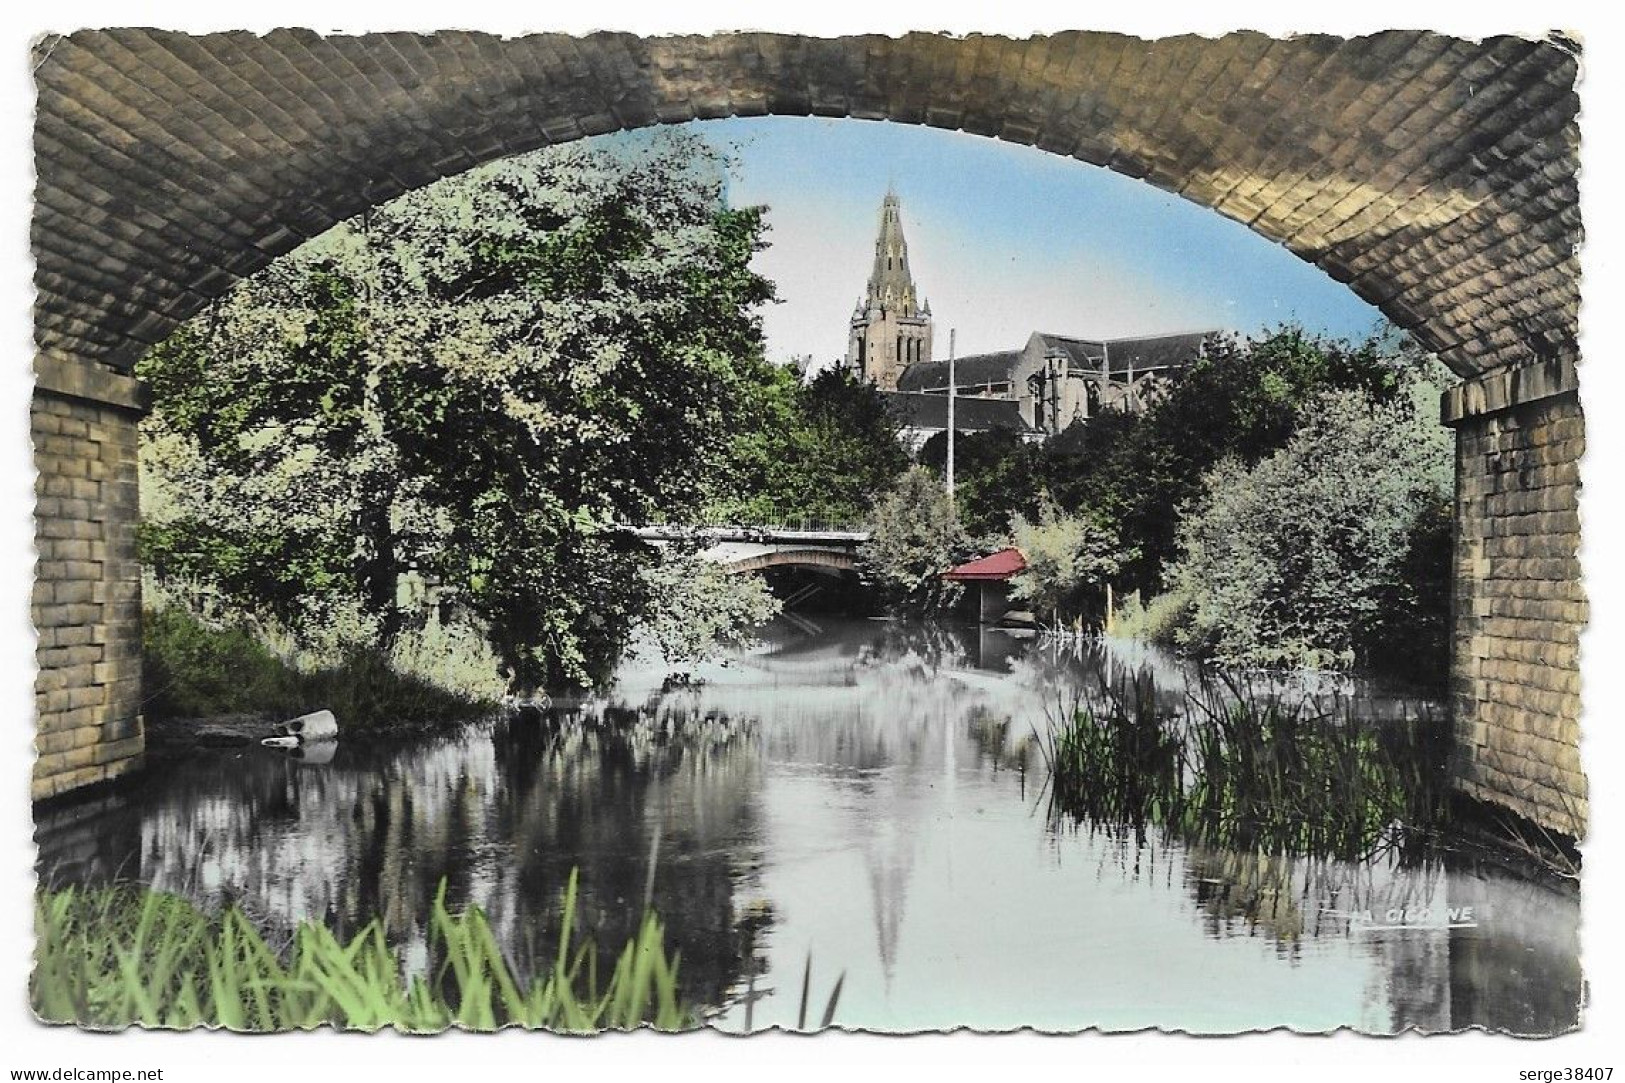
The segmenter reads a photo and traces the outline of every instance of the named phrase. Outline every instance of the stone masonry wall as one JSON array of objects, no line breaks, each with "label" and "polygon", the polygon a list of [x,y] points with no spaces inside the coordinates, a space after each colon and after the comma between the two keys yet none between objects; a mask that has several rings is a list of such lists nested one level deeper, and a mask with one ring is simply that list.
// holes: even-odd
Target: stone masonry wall
[{"label": "stone masonry wall", "polygon": [[1579,636],[1588,614],[1579,565],[1579,464],[1584,448],[1584,424],[1577,396],[1565,394],[1458,422],[1453,693],[1457,736],[1459,785],[1468,795],[1510,809],[1544,827],[1578,839],[1587,819],[1586,783],[1579,756],[1580,681]]},{"label": "stone masonry wall", "polygon": [[45,350],[123,369],[238,279],[364,208],[485,161],[594,134],[694,119],[772,115],[851,117],[964,130],[1106,167],[1214,209],[1304,257],[1416,335],[1464,378],[1500,369],[1578,341],[1579,46],[1567,37],[1462,39],[1416,30],[1347,38],[1305,34],[1277,40],[1254,32],[1147,40],[1078,31],[1024,39],[920,33],[822,38],[756,33],[703,36],[414,34],[325,36],[299,29],[195,35],[129,27],[41,36],[34,50],[36,195],[33,211],[37,343]]},{"label": "stone masonry wall", "polygon": [[144,739],[140,711],[140,571],[135,549],[137,510],[137,411],[37,389],[30,413],[36,468],[36,541],[38,560],[32,598],[32,621],[37,631],[36,750],[31,789],[35,800],[121,775],[140,765]]}]

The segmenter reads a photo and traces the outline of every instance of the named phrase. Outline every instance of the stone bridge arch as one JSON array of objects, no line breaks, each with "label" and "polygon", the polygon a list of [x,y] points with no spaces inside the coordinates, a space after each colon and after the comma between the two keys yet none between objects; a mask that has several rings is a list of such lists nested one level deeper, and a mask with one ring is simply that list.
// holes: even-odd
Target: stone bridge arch
[{"label": "stone bridge arch", "polygon": [[146,403],[129,370],[144,351],[242,276],[362,209],[487,160],[585,136],[665,122],[742,115],[823,115],[922,124],[998,137],[1136,176],[1241,222],[1321,268],[1417,335],[1465,380],[1442,407],[1458,434],[1455,702],[1463,788],[1575,836],[1586,807],[1578,759],[1578,631],[1585,614],[1576,557],[1578,464],[1584,440],[1575,382],[1578,301],[1577,47],[1561,38],[1464,40],[1418,32],[1278,40],[1251,33],[1145,41],[1113,34],[1067,33],[1021,40],[919,34],[825,39],[758,33],[697,37],[535,35],[510,40],[464,32],[327,37],[300,30],[196,36],[149,30],[100,30],[44,39],[35,46],[37,191],[32,230],[37,286],[34,433],[39,492],[34,620],[39,631],[37,798],[119,775],[139,762],[139,573],[133,552],[135,420]]},{"label": "stone bridge arch", "polygon": [[741,574],[777,568],[792,568],[833,575],[857,573],[857,561],[851,551],[814,547],[786,547],[769,548],[764,552],[734,557],[721,566],[728,574]]}]

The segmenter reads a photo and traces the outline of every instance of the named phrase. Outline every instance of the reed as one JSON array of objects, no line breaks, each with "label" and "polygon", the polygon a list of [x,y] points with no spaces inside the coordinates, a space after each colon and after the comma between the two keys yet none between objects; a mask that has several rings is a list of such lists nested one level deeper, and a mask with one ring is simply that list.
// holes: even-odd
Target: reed
[{"label": "reed", "polygon": [[[808,1011],[812,1003],[812,957],[809,951],[804,968],[795,1031],[807,1032]],[[817,1030],[829,1029],[833,1024],[835,1015],[844,985],[845,971],[841,972],[834,985],[827,1000]],[[750,1029],[750,1017],[747,1009],[747,1034]]]},{"label": "reed", "polygon": [[1064,725],[1053,725],[1041,744],[1050,769],[1051,817],[1130,831],[1143,838],[1149,831],[1223,848],[1367,860],[1386,848],[1425,845],[1443,825],[1448,809],[1442,728],[1429,718],[1371,723],[1354,717],[1351,708],[1323,709],[1310,702],[1255,696],[1233,685],[1190,693],[1182,711],[1160,707],[1149,680],[1129,680],[1095,702],[1075,707]]},{"label": "reed", "polygon": [[107,1030],[134,1025],[165,1028],[222,1027],[236,1031],[305,1030],[323,1026],[370,1031],[388,1027],[410,1032],[517,1027],[577,1032],[641,1027],[674,1030],[694,1026],[698,1019],[676,996],[678,961],[665,953],[663,924],[652,914],[646,915],[637,934],[623,949],[605,987],[599,989],[592,945],[572,943],[578,880],[573,871],[563,897],[562,931],[553,961],[527,982],[502,954],[485,914],[476,906],[455,912],[446,905],[444,882],[432,905],[429,929],[431,962],[426,973],[409,975],[376,918],[346,942],[315,921],[299,924],[285,950],[278,950],[234,907],[211,917],[180,897],[126,885],[92,889],[43,890],[36,896],[36,966],[30,982],[31,1005],[41,1020]]}]

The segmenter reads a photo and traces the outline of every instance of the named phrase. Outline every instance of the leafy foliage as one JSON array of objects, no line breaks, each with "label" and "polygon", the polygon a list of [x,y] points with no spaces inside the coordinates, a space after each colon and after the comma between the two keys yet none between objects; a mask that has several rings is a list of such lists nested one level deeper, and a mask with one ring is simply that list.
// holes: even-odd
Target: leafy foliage
[{"label": "leafy foliage", "polygon": [[[1181,509],[1202,496],[1206,473],[1227,457],[1249,465],[1283,446],[1297,427],[1308,404],[1326,390],[1351,389],[1378,403],[1400,395],[1421,356],[1414,344],[1375,336],[1357,345],[1315,337],[1292,325],[1255,339],[1221,337],[1141,416],[1105,410],[1037,446],[1025,446],[1010,434],[961,435],[956,446],[956,491],[967,527],[978,535],[1006,532],[1016,514],[1032,520],[1047,497],[1063,512],[1101,516],[1136,547],[1115,579],[1120,590],[1153,593],[1163,589],[1165,569],[1177,554]],[[943,439],[935,438],[922,449],[922,460],[940,471],[944,456]]]},{"label": "leafy foliage", "polygon": [[1117,610],[1114,634],[1125,639],[1136,639],[1169,647],[1177,646],[1176,638],[1179,630],[1188,620],[1187,599],[1172,590],[1146,600],[1132,593]]},{"label": "leafy foliage", "polygon": [[1035,522],[1018,513],[1012,525],[1015,546],[1022,552],[1028,567],[1011,581],[1011,599],[1027,602],[1040,618],[1065,622],[1104,615],[1106,585],[1135,551],[1118,536],[1111,523],[1098,513],[1071,515],[1060,512],[1053,502],[1045,501]]},{"label": "leafy foliage", "polygon": [[898,423],[879,390],[835,368],[825,369],[803,384],[792,369],[769,366],[757,383],[743,387],[742,424],[731,445],[725,477],[712,498],[708,516],[714,521],[767,524],[803,519],[831,523],[855,523],[864,519],[874,494],[884,491],[909,463],[898,439]]},{"label": "leafy foliage", "polygon": [[1305,407],[1327,390],[1350,389],[1375,402],[1387,402],[1400,393],[1407,372],[1419,360],[1413,346],[1396,347],[1375,337],[1357,345],[1313,337],[1297,327],[1287,326],[1256,340],[1222,339],[1173,383],[1168,393],[1140,419],[1124,424],[1101,458],[1073,457],[1082,472],[1071,484],[1071,492],[1111,516],[1141,551],[1125,565],[1123,587],[1153,592],[1162,588],[1166,569],[1178,551],[1178,531],[1182,509],[1201,496],[1207,472],[1228,457],[1248,466],[1284,445],[1300,423]]},{"label": "leafy foliage", "polygon": [[[1042,474],[1045,453],[1042,445],[1026,444],[1015,432],[996,430],[955,435],[955,500],[965,529],[975,538],[991,539],[1008,534],[1014,516],[1037,517],[1046,495]],[[932,436],[920,449],[919,461],[941,475],[946,475],[946,433]]]},{"label": "leafy foliage", "polygon": [[163,576],[190,576],[300,628],[321,622],[333,605],[360,598],[385,646],[415,614],[400,601],[400,579],[409,568],[439,584],[448,605],[466,608],[486,625],[517,689],[603,678],[649,603],[638,569],[651,556],[613,526],[692,513],[720,479],[743,391],[760,378],[760,329],[752,308],[771,297],[771,285],[748,269],[764,230],[759,211],[726,206],[721,162],[701,140],[673,135],[640,152],[573,146],[500,162],[423,189],[338,227],[253,277],[150,354],[139,373],[154,387],[156,410],[146,429],[144,490],[151,494],[142,540],[147,558]]},{"label": "leafy foliage", "polygon": [[[1283,445],[1297,426],[1303,407],[1325,389],[1355,389],[1374,401],[1388,401],[1400,394],[1421,356],[1413,343],[1376,335],[1358,344],[1315,337],[1290,324],[1254,340],[1225,335],[1210,343],[1204,357],[1180,374],[1144,416],[1104,410],[1039,445],[1025,445],[1010,433],[961,434],[956,444],[956,478],[962,512],[973,531],[1003,530],[1016,512],[1032,518],[1045,494],[1067,512],[1090,507],[1129,523],[1156,524],[1152,547],[1135,560],[1136,568],[1157,570],[1173,551],[1177,507],[1200,491],[1203,473],[1229,455],[1250,463]],[[921,450],[921,461],[941,472],[946,440],[938,435]],[[1138,538],[1145,533],[1137,527],[1126,532]]]},{"label": "leafy foliage", "polygon": [[148,610],[143,617],[143,712],[151,719],[200,718],[251,713],[281,719],[320,709],[332,709],[347,730],[384,729],[471,720],[492,713],[495,703],[452,691],[419,676],[405,674],[377,647],[352,647],[333,664],[307,672],[296,669],[267,649],[256,629],[242,623],[212,628],[181,607]]},{"label": "leafy foliage", "polygon": [[659,648],[667,664],[682,670],[716,653],[717,648],[746,646],[751,629],[774,617],[781,607],[759,575],[726,573],[721,567],[688,554],[666,553],[659,563],[645,569],[642,576],[651,600],[650,616],[643,626]]},{"label": "leafy foliage", "polygon": [[878,591],[889,606],[903,612],[924,613],[950,606],[959,596],[959,585],[942,581],[940,574],[971,555],[971,544],[941,483],[928,469],[916,466],[903,473],[889,492],[875,502],[871,516],[871,538],[858,551],[859,574]]},{"label": "leafy foliage", "polygon": [[[1148,598],[1128,611],[1123,631],[1168,641],[1196,653],[1247,664],[1344,666],[1357,662],[1436,681],[1443,671],[1449,585],[1449,433],[1434,421],[1436,397],[1446,378],[1412,340],[1377,334],[1359,344],[1321,339],[1289,326],[1253,340],[1223,339],[1179,376],[1143,416],[1104,411],[1033,448],[1000,433],[961,437],[957,447],[957,494],[964,521],[991,546],[1007,528],[1032,569],[1014,583],[1015,594],[1049,617],[1099,613],[1107,580],[1123,595]],[[940,470],[944,443],[936,438],[923,451],[923,461]]]},{"label": "leafy foliage", "polygon": [[[1239,662],[1327,667],[1368,661],[1376,644],[1399,628],[1430,628],[1425,611],[1439,603],[1428,591],[1428,579],[1443,583],[1445,567],[1425,568],[1417,552],[1419,535],[1435,534],[1448,512],[1452,486],[1450,434],[1428,415],[1430,392],[1423,390],[1416,398],[1374,402],[1354,390],[1327,393],[1314,402],[1286,447],[1250,466],[1230,458],[1207,475],[1205,496],[1184,521],[1179,532],[1183,555],[1171,571],[1175,591],[1191,604],[1189,621],[1177,635],[1182,644],[1206,654]],[[1435,661],[1444,644],[1435,641],[1429,654]]]}]

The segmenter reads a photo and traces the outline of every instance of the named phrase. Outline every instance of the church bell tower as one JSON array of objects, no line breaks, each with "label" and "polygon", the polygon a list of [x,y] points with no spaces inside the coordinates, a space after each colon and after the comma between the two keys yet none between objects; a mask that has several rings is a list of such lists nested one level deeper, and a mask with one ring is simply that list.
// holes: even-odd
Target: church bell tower
[{"label": "church bell tower", "polygon": [[865,298],[859,302],[851,320],[846,368],[860,379],[866,379],[883,390],[897,390],[899,376],[909,364],[932,360],[932,324],[929,303],[920,304],[909,267],[907,245],[901,225],[899,200],[894,191],[888,190],[882,204],[873,266]]}]

